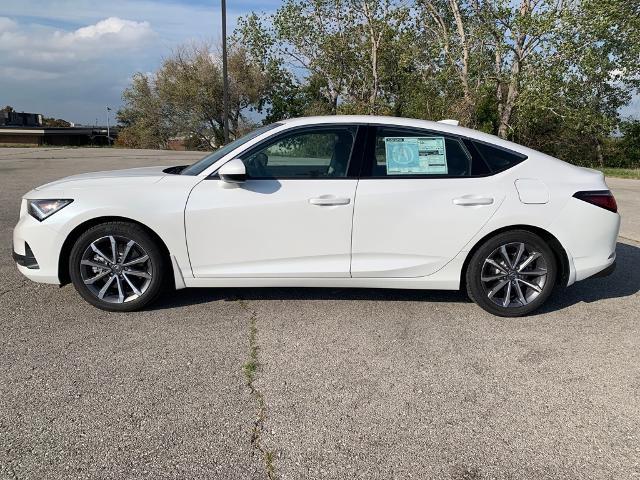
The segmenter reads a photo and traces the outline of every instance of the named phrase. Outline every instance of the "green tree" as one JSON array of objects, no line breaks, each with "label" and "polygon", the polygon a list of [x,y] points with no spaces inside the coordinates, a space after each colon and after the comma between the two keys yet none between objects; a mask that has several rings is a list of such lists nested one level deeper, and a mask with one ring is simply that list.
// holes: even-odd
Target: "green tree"
[{"label": "green tree", "polygon": [[117,112],[117,119],[122,127],[118,136],[118,143],[133,148],[166,148],[169,138],[176,132],[172,127],[172,113],[167,104],[162,101],[156,87],[154,75],[147,75],[138,73],[133,76],[131,84],[123,93],[124,107]]},{"label": "green tree", "polygon": [[[232,40],[230,60],[232,131],[242,131],[245,112],[252,108],[262,113],[264,123],[289,117],[318,114],[384,114],[430,119],[455,118],[467,126],[490,132],[580,164],[603,166],[620,159],[621,150],[635,159],[632,146],[635,130],[620,121],[619,111],[640,87],[640,3],[615,0],[368,0],[287,0],[272,14],[253,13],[240,19]],[[204,47],[182,47],[152,77],[136,76],[125,94],[125,106],[119,118],[138,143],[162,145],[170,135],[186,135],[205,146],[219,143],[222,136],[222,85],[219,57]],[[611,134],[619,130],[623,134],[619,139]]]},{"label": "green tree", "polygon": [[236,40],[252,52],[272,81],[268,100],[264,102],[269,120],[303,114],[367,113],[392,113],[397,82],[397,60],[402,51],[397,47],[410,11],[407,7],[391,0],[311,0],[287,0],[274,14],[261,16],[254,13],[240,20]]},{"label": "green tree", "polygon": [[637,90],[640,71],[637,60],[640,41],[640,7],[632,2],[600,1],[586,0],[566,10],[561,20],[562,32],[547,49],[537,53],[537,69],[526,77],[516,123],[514,139],[571,161],[588,165],[606,166],[604,145],[620,121],[619,110],[630,101],[632,93]]},{"label": "green tree", "polygon": [[46,127],[70,127],[71,123],[63,119],[58,119],[51,117],[43,117],[43,126]]},{"label": "green tree", "polygon": [[[223,143],[222,70],[220,56],[214,53],[208,45],[189,45],[178,48],[173,55],[166,59],[159,70],[151,76],[140,74],[134,76],[131,86],[126,89],[123,95],[125,106],[118,113],[118,119],[123,128],[120,134],[122,141],[132,146],[155,147],[166,147],[169,138],[176,136],[188,138],[190,143],[204,150]],[[233,136],[243,132],[246,126],[245,112],[255,106],[263,95],[264,79],[259,67],[252,64],[244,48],[233,46],[230,50],[228,63],[229,81],[230,129]]]},{"label": "green tree", "polygon": [[640,120],[626,120],[620,123],[620,130],[621,136],[616,136],[609,140],[607,151],[609,158],[608,166],[615,167],[640,168]]},{"label": "green tree", "polygon": [[[355,63],[355,29],[356,13],[349,1],[337,0],[286,0],[275,13],[261,18],[255,13],[240,21],[237,36],[241,44],[262,56],[262,64],[267,69],[271,69],[272,78],[284,78],[287,82],[284,98],[291,95],[305,103],[302,111],[306,114],[336,114],[345,94],[350,91],[349,84],[354,79],[352,74]],[[291,75],[284,75],[282,70],[287,70]]]}]

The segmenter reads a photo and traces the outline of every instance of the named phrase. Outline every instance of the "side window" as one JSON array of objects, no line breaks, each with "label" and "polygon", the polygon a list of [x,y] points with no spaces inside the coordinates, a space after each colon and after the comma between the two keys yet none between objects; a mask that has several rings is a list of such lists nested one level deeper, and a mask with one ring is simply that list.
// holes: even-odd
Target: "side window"
[{"label": "side window", "polygon": [[248,177],[253,179],[276,178],[337,178],[346,176],[350,157],[356,134],[356,126],[307,129],[289,134],[265,145],[260,146],[241,157],[245,164]]},{"label": "side window", "polygon": [[507,169],[525,160],[527,156],[519,153],[492,146],[480,142],[474,141],[473,144],[493,173],[496,173]]},{"label": "side window", "polygon": [[383,127],[377,127],[376,132],[373,158],[369,166],[368,176],[374,177],[431,176],[471,176],[471,157],[462,143],[457,139],[442,135],[436,132],[432,132]]}]

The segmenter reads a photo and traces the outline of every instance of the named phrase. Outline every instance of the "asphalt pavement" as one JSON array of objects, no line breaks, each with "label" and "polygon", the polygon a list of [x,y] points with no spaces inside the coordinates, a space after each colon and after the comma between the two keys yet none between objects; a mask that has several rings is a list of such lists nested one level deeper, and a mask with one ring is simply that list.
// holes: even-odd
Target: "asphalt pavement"
[{"label": "asphalt pavement", "polygon": [[71,285],[61,288],[29,282],[18,273],[11,259],[11,231],[17,220],[21,195],[34,186],[74,173],[149,165],[191,164],[199,153],[108,149],[5,149],[0,149],[0,479],[127,478],[313,479],[317,478],[552,479],[613,479],[640,478],[640,181],[609,179],[623,217],[616,272],[608,278],[587,280],[555,293],[543,310],[523,319],[502,319],[487,314],[457,292],[327,289],[198,289],[178,291],[142,313],[116,314],[98,311],[81,300]]}]

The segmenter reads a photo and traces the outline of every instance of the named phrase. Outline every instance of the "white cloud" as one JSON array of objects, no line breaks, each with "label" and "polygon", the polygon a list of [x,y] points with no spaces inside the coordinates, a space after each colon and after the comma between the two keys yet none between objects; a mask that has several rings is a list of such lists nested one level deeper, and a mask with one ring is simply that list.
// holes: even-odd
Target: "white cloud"
[{"label": "white cloud", "polygon": [[8,32],[17,28],[17,23],[9,18],[5,17],[0,17],[0,33]]},{"label": "white cloud", "polygon": [[132,72],[139,70],[147,71],[157,60],[157,54],[154,50],[158,36],[148,21],[138,21],[112,16],[79,27],[66,29],[34,23],[27,23],[17,18],[0,17],[0,95],[3,104],[9,104],[20,110],[36,112],[68,119],[77,122],[95,122],[95,113],[104,110],[104,105],[110,105],[116,110],[120,104],[120,97]]},{"label": "white cloud", "polygon": [[0,17],[0,49],[4,57],[0,63],[13,68],[22,68],[47,72],[59,72],[70,67],[82,68],[81,63],[99,58],[124,48],[129,53],[142,47],[155,36],[149,23],[127,20],[116,17],[111,17],[72,31],[63,31],[37,26],[20,26],[14,21],[5,17]]},{"label": "white cloud", "polygon": [[139,22],[121,19],[117,17],[110,17],[95,24],[80,28],[70,34],[65,35],[72,41],[89,39],[94,40],[104,37],[107,39],[112,36],[121,40],[137,42],[153,34],[149,22]]},{"label": "white cloud", "polygon": [[8,66],[10,67],[3,67],[3,75],[7,78],[11,78],[15,82],[28,82],[36,78],[41,81],[45,80],[46,81],[55,80],[59,78],[61,74],[54,72],[45,72],[41,70],[35,70],[23,67],[19,68]]},{"label": "white cloud", "polygon": [[[206,41],[215,45],[220,39],[220,0],[113,0],[97,2],[92,0],[0,0],[0,101],[21,110],[41,113],[83,123],[104,122],[105,104],[116,110],[121,106],[121,95],[135,72],[155,71],[176,46],[184,43]],[[228,3],[227,21],[230,34],[239,16],[255,9],[276,9],[281,0],[235,0]]]},{"label": "white cloud", "polygon": [[[166,45],[170,47],[192,36],[217,41],[219,37],[220,27],[220,12],[219,1],[215,0],[205,3],[197,2],[193,3],[176,0],[113,0],[98,2],[94,0],[49,0],[45,2],[32,0],[0,0],[2,15],[13,18],[26,17],[31,18],[35,16],[50,21],[79,25],[87,25],[115,15],[119,17],[137,21],[146,21],[150,23]],[[232,28],[238,15],[242,13],[234,9],[235,2],[228,2],[228,25]]]}]

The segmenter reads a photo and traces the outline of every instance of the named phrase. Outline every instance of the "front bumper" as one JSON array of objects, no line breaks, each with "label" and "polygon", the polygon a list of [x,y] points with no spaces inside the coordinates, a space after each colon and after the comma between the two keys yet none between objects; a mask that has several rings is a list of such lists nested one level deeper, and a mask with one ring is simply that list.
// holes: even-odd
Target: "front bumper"
[{"label": "front bumper", "polygon": [[29,245],[25,243],[25,255],[18,254],[14,249],[12,255],[14,261],[20,266],[24,267],[31,270],[35,270],[39,269],[38,263]]},{"label": "front bumper", "polygon": [[599,278],[606,277],[610,275],[615,271],[616,267],[616,262],[614,259],[613,263],[601,271],[594,274],[590,277],[588,278]]},{"label": "front bumper", "polygon": [[17,265],[17,269],[27,278],[36,282],[52,284],[60,284],[58,276],[58,260],[65,235],[45,223],[39,222],[27,214],[23,214],[13,231],[13,258]]}]

